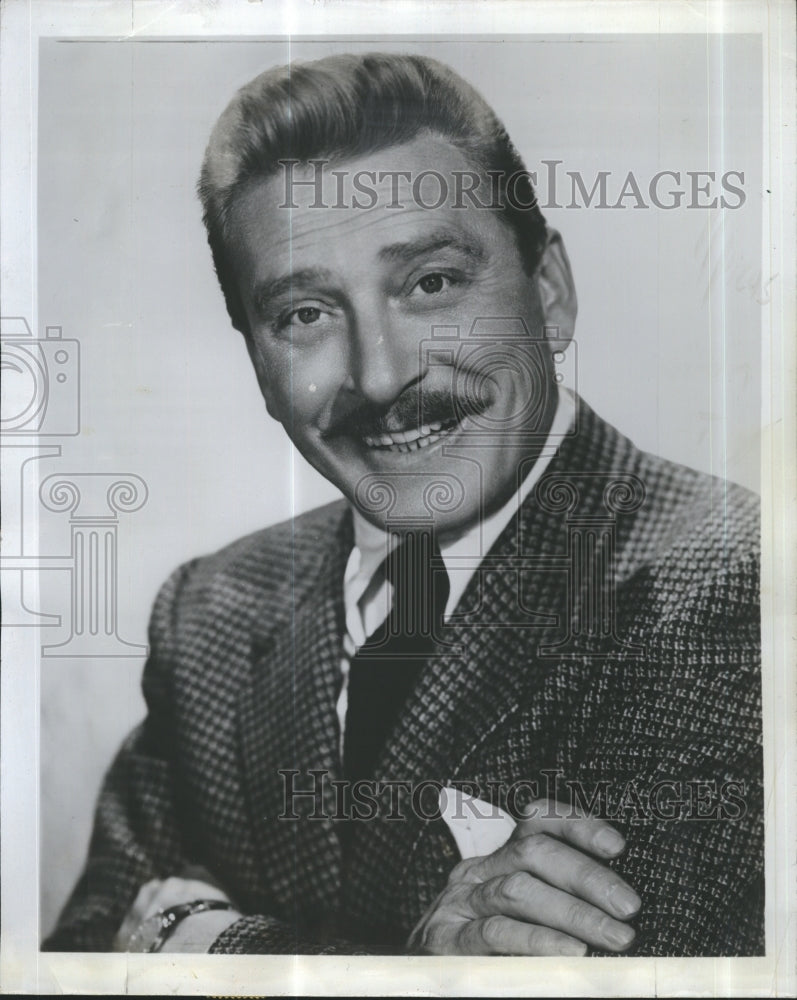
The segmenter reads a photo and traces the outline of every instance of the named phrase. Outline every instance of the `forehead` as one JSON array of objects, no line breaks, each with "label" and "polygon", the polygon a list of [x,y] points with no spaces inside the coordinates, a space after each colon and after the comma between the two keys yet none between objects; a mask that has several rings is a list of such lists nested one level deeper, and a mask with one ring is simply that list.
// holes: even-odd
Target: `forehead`
[{"label": "forehead", "polygon": [[284,162],[276,175],[251,181],[234,202],[227,227],[230,245],[240,264],[257,262],[257,269],[279,267],[315,256],[342,267],[356,254],[378,254],[384,247],[418,239],[433,231],[449,231],[489,251],[491,244],[505,251],[507,242],[514,248],[514,238],[494,209],[475,207],[462,191],[479,183],[483,202],[488,203],[487,179],[480,178],[465,154],[439,136],[424,135],[408,143],[339,162],[304,164]]}]

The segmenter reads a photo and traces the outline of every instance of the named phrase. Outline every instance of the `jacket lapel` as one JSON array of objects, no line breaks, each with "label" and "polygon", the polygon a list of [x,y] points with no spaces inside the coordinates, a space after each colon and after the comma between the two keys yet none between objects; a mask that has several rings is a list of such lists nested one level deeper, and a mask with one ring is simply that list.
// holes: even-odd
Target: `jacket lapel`
[{"label": "jacket lapel", "polygon": [[[601,642],[617,648],[615,635],[586,635],[587,608],[630,570],[619,567],[614,545],[620,540],[612,526],[612,542],[607,548],[605,528],[617,515],[634,514],[644,499],[644,490],[632,503],[629,498],[639,481],[626,471],[624,447],[633,447],[578,400],[578,434],[564,441],[545,473],[473,575],[457,609],[474,609],[445,629],[450,647],[431,660],[414,690],[378,764],[386,776],[397,772],[414,778],[457,779],[474,752],[523,701],[527,702],[540,683],[571,656],[598,655]],[[578,534],[582,540],[593,531],[606,565],[593,557],[589,573],[578,574]]]},{"label": "jacket lapel", "polygon": [[[439,787],[457,780],[470,780],[480,747],[498,733],[507,732],[509,718],[527,703],[552,667],[552,660],[537,655],[537,647],[556,641],[567,620],[567,578],[563,568],[567,548],[556,554],[550,543],[560,529],[556,516],[539,508],[531,497],[501,535],[468,584],[458,607],[473,610],[445,628],[445,642],[425,667],[376,766],[376,780],[407,782],[408,792],[397,792],[402,820],[379,820],[361,824],[355,836],[357,870],[347,882],[346,911],[357,914],[363,927],[378,928],[387,941],[406,931],[440,890],[459,856],[441,819],[434,819]],[[546,537],[549,554],[532,569],[524,547]],[[481,798],[496,798],[483,791]]]},{"label": "jacket lapel", "polygon": [[[335,906],[340,886],[340,847],[330,818],[305,819],[315,811],[328,817],[335,812],[334,794],[328,779],[339,774],[337,699],[340,682],[341,639],[343,624],[342,579],[351,545],[351,518],[346,514],[335,533],[313,539],[312,563],[297,555],[291,579],[286,582],[286,593],[272,603],[283,612],[275,628],[273,610],[264,609],[262,627],[254,636],[251,674],[242,688],[239,703],[240,737],[253,823],[258,836],[268,884],[286,919],[310,919]],[[312,770],[324,771],[324,780],[316,779],[322,800],[300,794],[313,789]]]},{"label": "jacket lapel", "polygon": [[[509,718],[530,699],[554,663],[537,655],[537,647],[556,640],[567,617],[567,578],[556,566],[534,572],[518,566],[522,531],[551,528],[535,509],[525,510],[507,528],[468,585],[459,607],[474,607],[472,614],[445,629],[449,645],[429,660],[377,764],[376,779],[405,781],[415,790],[427,783],[423,796],[405,795],[401,822],[364,823],[358,833],[360,856],[374,855],[382,861],[371,865],[373,884],[359,884],[349,906],[364,910],[363,919],[374,922],[411,924],[428,899],[412,900],[406,882],[427,884],[427,894],[436,895],[456,860],[441,820],[431,823],[439,786],[471,778],[471,764],[483,744],[505,728]],[[436,836],[431,856],[420,861],[417,856],[419,846],[428,834]]]}]

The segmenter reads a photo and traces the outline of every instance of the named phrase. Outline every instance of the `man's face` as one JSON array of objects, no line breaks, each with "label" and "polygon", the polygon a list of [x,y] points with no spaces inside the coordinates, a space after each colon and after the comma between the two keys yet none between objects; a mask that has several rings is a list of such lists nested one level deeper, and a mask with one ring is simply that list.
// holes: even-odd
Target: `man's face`
[{"label": "man's face", "polygon": [[[285,175],[253,182],[234,204],[230,222],[232,264],[250,327],[249,348],[269,413],[281,422],[302,455],[375,523],[383,527],[433,516],[440,534],[454,534],[504,502],[516,487],[520,460],[534,458],[555,411],[553,364],[542,331],[546,318],[539,281],[525,272],[513,233],[493,210],[457,206],[453,180],[445,203],[434,209],[424,207],[439,201],[440,186],[432,177],[415,201],[406,183],[397,200],[394,177],[378,180],[380,172],[409,171],[414,178],[431,167],[444,176],[473,169],[458,150],[443,140],[429,135],[398,147],[325,168],[323,208],[311,186],[293,188],[294,209],[285,207]],[[370,205],[371,200],[351,187],[358,173],[378,195],[374,207],[352,207],[352,199]]]}]

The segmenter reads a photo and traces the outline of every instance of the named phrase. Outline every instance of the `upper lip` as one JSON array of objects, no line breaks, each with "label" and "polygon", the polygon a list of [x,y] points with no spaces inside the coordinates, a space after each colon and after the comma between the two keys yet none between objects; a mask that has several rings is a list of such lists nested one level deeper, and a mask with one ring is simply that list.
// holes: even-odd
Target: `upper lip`
[{"label": "upper lip", "polygon": [[376,408],[364,407],[333,424],[322,432],[323,438],[330,439],[343,436],[364,442],[370,447],[387,447],[414,442],[437,433],[449,432],[470,416],[475,416],[485,411],[490,403],[487,399],[454,402],[449,398],[434,399],[438,405],[428,407],[425,412],[418,406],[419,401],[413,398],[404,401],[404,405],[390,407],[388,411],[375,412]]}]

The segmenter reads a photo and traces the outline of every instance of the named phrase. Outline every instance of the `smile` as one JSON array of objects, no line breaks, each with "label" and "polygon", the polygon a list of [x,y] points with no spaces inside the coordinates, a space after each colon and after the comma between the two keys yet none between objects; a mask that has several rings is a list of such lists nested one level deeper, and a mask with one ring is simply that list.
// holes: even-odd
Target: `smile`
[{"label": "smile", "polygon": [[417,427],[400,431],[386,432],[377,436],[364,435],[363,440],[368,447],[379,450],[406,453],[419,450],[435,443],[446,437],[459,427],[459,422],[455,419],[444,422],[434,422]]}]

